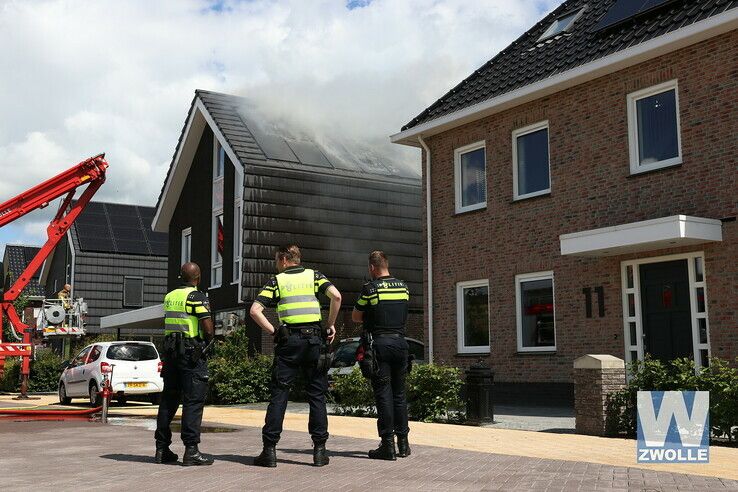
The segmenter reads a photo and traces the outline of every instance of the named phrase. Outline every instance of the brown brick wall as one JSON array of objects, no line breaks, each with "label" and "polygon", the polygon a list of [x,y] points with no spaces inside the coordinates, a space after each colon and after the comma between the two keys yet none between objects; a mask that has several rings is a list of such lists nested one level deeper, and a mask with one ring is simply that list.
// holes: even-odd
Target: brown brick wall
[{"label": "brown brick wall", "polygon": [[[493,367],[498,382],[572,382],[572,360],[586,353],[605,353],[624,358],[620,269],[621,256],[606,259],[561,257],[559,235],[567,233],[679,214],[719,219],[736,216],[738,188],[737,141],[735,134],[738,123],[738,80],[735,67],[738,60],[738,30],[427,139],[432,155],[435,360],[467,366],[478,358],[456,356],[456,282],[489,278],[491,353],[485,360]],[[683,165],[636,176],[630,176],[626,100],[628,93],[678,78]],[[713,355],[734,359],[738,351],[738,222],[724,222],[722,243],[640,253],[627,258],[658,256],[676,252],[704,251]],[[557,352],[553,354],[517,354],[514,275],[553,269],[555,277]],[[544,120],[549,120],[551,195],[513,202],[511,131]],[[487,140],[487,209],[454,216],[454,149],[481,140]],[[597,317],[596,295],[593,300],[594,318],[585,318],[583,287],[604,286],[606,317]]]}]

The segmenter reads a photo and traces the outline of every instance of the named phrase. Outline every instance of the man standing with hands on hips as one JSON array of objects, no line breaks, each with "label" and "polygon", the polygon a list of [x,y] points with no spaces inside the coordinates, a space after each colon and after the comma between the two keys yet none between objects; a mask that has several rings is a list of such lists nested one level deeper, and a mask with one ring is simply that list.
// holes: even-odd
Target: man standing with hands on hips
[{"label": "man standing with hands on hips", "polygon": [[[352,314],[352,320],[356,323],[363,323],[364,329],[363,341],[366,346],[370,339],[375,368],[371,377],[378,416],[377,428],[382,443],[378,448],[368,452],[371,459],[396,460],[396,456],[405,457],[411,453],[408,441],[409,430],[405,383],[409,365],[408,346],[405,335],[409,301],[409,291],[404,281],[390,276],[388,258],[383,251],[374,251],[368,257],[368,270],[372,280],[365,284]],[[397,439],[397,450],[395,446],[395,435]]]},{"label": "man standing with hands on hips", "polygon": [[[262,431],[263,451],[254,461],[256,466],[276,467],[276,447],[281,434],[290,388],[300,369],[305,372],[310,411],[308,429],[314,445],[313,462],[315,466],[323,466],[329,463],[325,445],[328,438],[328,423],[326,407],[327,369],[318,365],[324,338],[331,344],[336,334],[334,325],[341,306],[341,294],[321,272],[301,267],[301,254],[298,245],[291,244],[279,248],[275,256],[278,274],[271,277],[252,304],[250,315],[263,331],[274,335],[275,345],[275,355],[270,386],[271,397]],[[326,329],[322,329],[320,302],[316,296],[320,293],[330,297],[330,307]],[[276,308],[280,326],[276,330],[264,314],[264,308]]]}]

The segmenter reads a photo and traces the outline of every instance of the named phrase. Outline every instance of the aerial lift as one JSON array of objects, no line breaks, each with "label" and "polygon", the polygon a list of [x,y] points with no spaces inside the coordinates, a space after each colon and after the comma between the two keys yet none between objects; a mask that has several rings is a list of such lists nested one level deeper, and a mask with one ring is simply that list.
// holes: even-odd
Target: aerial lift
[{"label": "aerial lift", "polygon": [[[2,338],[4,332],[0,329],[0,370],[4,365],[4,358],[10,356],[22,356],[21,375],[21,398],[27,398],[28,382],[30,371],[30,361],[33,354],[32,334],[29,325],[22,322],[13,304],[36,272],[43,264],[97,191],[104,182],[108,166],[103,153],[85,160],[67,170],[0,205],[0,228],[35,210],[44,208],[55,199],[64,197],[60,207],[47,228],[47,241],[8,290],[0,292],[0,324],[7,318],[12,333],[19,342],[4,342]],[[77,188],[88,185],[77,200],[73,202]]]}]

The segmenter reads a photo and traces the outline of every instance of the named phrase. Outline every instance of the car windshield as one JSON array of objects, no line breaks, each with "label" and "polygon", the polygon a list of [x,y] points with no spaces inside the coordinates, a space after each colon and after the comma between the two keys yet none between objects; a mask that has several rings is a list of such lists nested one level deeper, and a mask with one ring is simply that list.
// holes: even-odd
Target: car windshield
[{"label": "car windshield", "polygon": [[158,355],[155,348],[153,346],[145,344],[119,344],[115,345],[112,345],[108,348],[106,356],[110,360],[133,361],[145,361],[157,359]]},{"label": "car windshield", "polygon": [[359,340],[355,341],[351,341],[339,344],[335,352],[334,360],[331,367],[349,367],[354,365],[356,361],[355,356],[359,344]]}]

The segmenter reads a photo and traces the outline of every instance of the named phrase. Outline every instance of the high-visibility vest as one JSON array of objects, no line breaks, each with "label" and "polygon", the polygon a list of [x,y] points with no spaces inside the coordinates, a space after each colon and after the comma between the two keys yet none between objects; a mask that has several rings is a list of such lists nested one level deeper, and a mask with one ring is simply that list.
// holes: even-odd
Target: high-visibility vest
[{"label": "high-visibility vest", "polygon": [[280,299],[277,306],[277,312],[280,322],[287,324],[317,323],[321,321],[320,303],[315,295],[315,274],[313,270],[306,269],[301,273],[281,273],[276,276]]},{"label": "high-visibility vest", "polygon": [[193,287],[184,287],[173,290],[165,296],[164,304],[165,318],[165,335],[169,335],[175,333],[181,333],[186,338],[195,338],[200,335],[199,328],[199,320],[197,317],[187,313],[186,308],[188,295],[197,289]]}]

